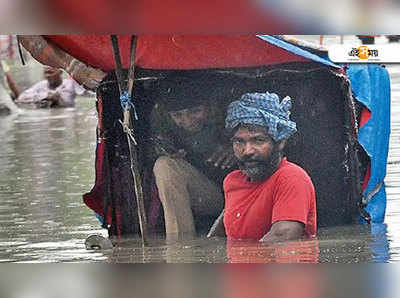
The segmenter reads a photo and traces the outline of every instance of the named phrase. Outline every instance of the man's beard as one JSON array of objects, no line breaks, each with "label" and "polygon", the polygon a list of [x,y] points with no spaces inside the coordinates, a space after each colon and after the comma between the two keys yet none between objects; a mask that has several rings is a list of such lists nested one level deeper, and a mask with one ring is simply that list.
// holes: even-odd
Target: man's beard
[{"label": "man's beard", "polygon": [[280,163],[282,156],[282,152],[278,150],[278,146],[274,146],[271,153],[269,157],[265,159],[259,159],[252,157],[245,157],[239,160],[238,161],[238,165],[240,170],[247,176],[249,181],[253,182],[262,181],[268,179],[277,169]]}]

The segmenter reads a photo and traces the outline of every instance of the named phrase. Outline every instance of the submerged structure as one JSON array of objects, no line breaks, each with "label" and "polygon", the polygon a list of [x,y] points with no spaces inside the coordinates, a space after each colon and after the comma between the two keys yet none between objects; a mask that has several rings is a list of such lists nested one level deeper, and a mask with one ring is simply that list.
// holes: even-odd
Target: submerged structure
[{"label": "submerged structure", "polygon": [[[117,36],[118,56],[108,35],[58,35],[54,36],[20,36],[21,43],[39,61],[50,66],[62,68],[83,85],[97,91],[97,106],[99,117],[97,133],[98,139],[96,153],[96,176],[95,187],[83,197],[86,205],[98,214],[111,235],[126,235],[139,234],[145,223],[148,233],[163,232],[163,214],[152,174],[153,162],[151,155],[152,148],[157,145],[150,135],[150,116],[155,106],[163,101],[162,93],[165,88],[177,96],[195,96],[177,83],[177,77],[187,77],[207,93],[223,112],[230,102],[238,98],[245,92],[263,92],[268,91],[292,98],[292,119],[297,123],[298,133],[290,139],[285,149],[288,159],[302,166],[310,175],[316,188],[318,221],[319,227],[372,222],[380,223],[384,220],[386,197],[383,180],[385,176],[390,127],[390,86],[388,72],[381,65],[337,65],[328,60],[326,51],[280,36],[229,35],[175,36],[138,36],[133,44],[129,35]],[[131,115],[136,152],[132,156],[132,145],[126,135],[122,121],[127,114]],[[130,108],[121,106],[121,83],[133,83]],[[138,183],[140,184],[145,214],[138,215]],[[198,229],[209,228],[213,219],[197,219]],[[121,64],[115,61],[119,55]]]}]

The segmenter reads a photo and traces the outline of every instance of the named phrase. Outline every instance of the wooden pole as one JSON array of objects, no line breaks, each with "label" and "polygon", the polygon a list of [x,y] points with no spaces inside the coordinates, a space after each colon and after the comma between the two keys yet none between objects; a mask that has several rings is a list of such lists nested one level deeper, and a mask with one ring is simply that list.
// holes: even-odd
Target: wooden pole
[{"label": "wooden pole", "polygon": [[[138,162],[137,151],[136,149],[137,143],[134,137],[133,128],[133,122],[131,118],[131,103],[129,102],[127,106],[124,107],[123,120],[121,123],[126,134],[128,143],[131,165],[131,174],[132,172],[136,200],[137,202],[138,214],[142,240],[144,245],[147,244],[147,220],[145,211],[141,176],[139,171]],[[128,76],[128,84],[125,84],[122,72],[122,67],[117,36],[111,34],[111,39],[116,65],[116,73],[120,94],[121,97],[126,93],[132,98],[134,83],[135,56],[136,48],[136,37],[132,35],[131,44],[131,58]],[[134,107],[135,119],[136,121],[136,111]]]},{"label": "wooden pole", "polygon": [[[147,226],[147,220],[144,203],[142,181],[140,171],[138,166],[139,162],[136,149],[137,144],[133,144],[131,139],[128,135],[128,143],[130,152],[131,162],[131,170],[133,174],[134,180],[135,191],[138,209],[138,213],[139,221],[143,243],[146,244],[147,242],[148,231]],[[135,66],[135,56],[136,52],[137,36],[131,36],[131,47],[130,66],[128,74],[128,93],[132,99],[133,97],[134,86]],[[132,121],[130,112],[125,110],[126,118],[126,124],[130,130],[134,129],[133,125],[134,121],[138,120],[137,117],[135,107],[134,109],[134,120]],[[125,123],[125,117],[124,120]]]}]

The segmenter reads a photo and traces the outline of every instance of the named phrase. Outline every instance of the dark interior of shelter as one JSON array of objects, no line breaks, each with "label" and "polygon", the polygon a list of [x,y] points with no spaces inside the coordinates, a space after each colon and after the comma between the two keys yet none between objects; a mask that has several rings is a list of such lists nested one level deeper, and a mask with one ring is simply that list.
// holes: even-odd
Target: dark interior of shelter
[{"label": "dark interior of shelter", "polygon": [[[163,88],[169,88],[181,96],[197,96],[193,90],[181,88],[175,78],[183,76],[192,79],[200,93],[211,96],[223,112],[231,101],[239,99],[242,94],[249,92],[275,92],[282,98],[289,95],[292,99],[292,108],[291,117],[297,124],[298,132],[288,140],[285,150],[285,154],[289,160],[302,166],[311,177],[316,189],[318,222],[319,227],[350,224],[356,221],[359,215],[360,186],[369,160],[356,142],[357,113],[360,107],[354,101],[346,77],[329,68],[313,63],[291,63],[277,65],[249,68],[192,70],[153,70],[137,68],[135,73],[134,102],[138,118],[134,125],[138,149],[139,167],[142,174],[146,208],[149,213],[154,207],[151,202],[158,196],[152,176],[152,161],[149,157],[154,142],[149,134],[152,108],[164,99],[157,93]],[[98,90],[98,98],[101,98],[101,114],[106,146],[104,153],[104,163],[101,169],[97,169],[97,182],[107,198],[101,198],[110,207],[112,220],[109,234],[140,234],[129,157],[127,139],[118,120],[122,118],[118,87],[114,73],[110,73]],[[206,218],[196,218],[199,231],[206,232],[214,219]],[[162,208],[159,206],[159,217],[151,229],[155,232],[163,231]]]}]

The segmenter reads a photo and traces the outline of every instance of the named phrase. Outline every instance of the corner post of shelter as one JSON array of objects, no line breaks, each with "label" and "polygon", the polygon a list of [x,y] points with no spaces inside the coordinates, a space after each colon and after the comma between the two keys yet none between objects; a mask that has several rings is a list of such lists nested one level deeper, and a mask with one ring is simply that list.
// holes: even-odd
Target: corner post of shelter
[{"label": "corner post of shelter", "polygon": [[112,165],[114,152],[111,139],[109,138],[110,134],[110,130],[104,119],[109,117],[104,107],[106,101],[106,94],[104,94],[102,85],[101,85],[96,91],[96,107],[98,116],[98,120],[96,130],[96,151],[95,172],[96,176],[95,185],[91,191],[83,196],[83,200],[88,207],[95,211],[102,223],[102,227],[107,229],[109,236],[121,234],[120,233],[118,218],[116,215],[116,207],[115,196],[113,196],[114,183],[113,174],[113,169]]},{"label": "corner post of shelter", "polygon": [[109,237],[117,237],[135,235],[139,234],[139,226],[136,211],[136,207],[135,195],[130,166],[129,150],[126,137],[119,122],[123,115],[121,109],[119,98],[119,92],[112,72],[106,77],[97,90],[97,108],[98,116],[97,135],[96,158],[96,178],[95,185],[90,193],[84,194],[84,201],[86,205],[97,213],[102,218],[103,228],[108,230]]},{"label": "corner post of shelter", "polygon": [[[347,185],[351,188],[348,208],[352,209],[351,210],[350,214],[359,214],[370,224],[370,217],[366,211],[362,208],[361,203],[362,193],[361,189],[362,183],[362,179],[360,169],[360,164],[358,156],[357,136],[358,132],[358,125],[356,117],[356,111],[354,98],[351,89],[349,80],[345,80],[344,86],[344,90],[347,94],[347,102],[344,103],[344,114],[345,138],[347,138],[348,148],[345,148],[345,153],[348,159],[349,172],[350,176]],[[351,222],[356,223],[359,218],[351,218]],[[353,203],[357,201],[357,205]],[[358,207],[359,212],[356,211]]]}]

